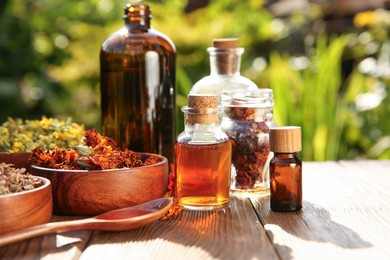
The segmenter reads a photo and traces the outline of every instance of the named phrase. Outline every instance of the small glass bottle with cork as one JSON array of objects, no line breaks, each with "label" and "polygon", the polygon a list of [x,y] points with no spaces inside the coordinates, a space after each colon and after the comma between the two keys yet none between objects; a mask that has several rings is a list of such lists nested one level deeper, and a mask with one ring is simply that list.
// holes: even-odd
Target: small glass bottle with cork
[{"label": "small glass bottle with cork", "polygon": [[175,146],[175,196],[179,204],[186,209],[195,210],[211,210],[223,208],[229,205],[229,193],[231,166],[231,145],[226,134],[222,131],[219,123],[223,113],[223,107],[218,106],[218,100],[216,95],[190,95],[188,97],[188,105],[182,108],[185,118],[185,130],[177,138],[177,143]]},{"label": "small glass bottle with cork", "polygon": [[270,206],[272,211],[279,211],[283,212],[296,211],[302,209],[302,163],[297,153],[302,150],[301,141],[301,128],[294,126],[281,127],[271,128],[269,133],[270,141],[270,149],[274,152],[274,156],[270,162]]},{"label": "small glass bottle with cork", "polygon": [[241,57],[244,52],[244,48],[239,47],[239,40],[236,38],[222,38],[213,40],[213,47],[206,48],[210,56],[210,75],[204,77],[194,84],[189,94],[213,94],[217,95],[220,103],[221,101],[223,93],[228,94],[230,91],[243,90],[253,91],[258,89],[258,87],[254,82],[240,74]]}]

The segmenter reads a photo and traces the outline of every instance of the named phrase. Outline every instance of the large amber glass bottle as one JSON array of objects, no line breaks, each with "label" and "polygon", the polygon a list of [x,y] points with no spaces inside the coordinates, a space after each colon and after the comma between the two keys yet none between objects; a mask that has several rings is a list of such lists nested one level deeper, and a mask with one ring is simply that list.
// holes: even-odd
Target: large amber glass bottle
[{"label": "large amber glass bottle", "polygon": [[145,4],[127,4],[124,8],[124,16],[125,26],[108,37],[102,45],[100,53],[101,75],[101,87],[102,133],[113,138],[123,148],[128,148],[135,151],[157,153],[166,156],[170,162],[173,162],[173,146],[176,135],[175,118],[175,64],[176,52],[175,47],[170,38],[150,27],[151,11],[149,6]]}]

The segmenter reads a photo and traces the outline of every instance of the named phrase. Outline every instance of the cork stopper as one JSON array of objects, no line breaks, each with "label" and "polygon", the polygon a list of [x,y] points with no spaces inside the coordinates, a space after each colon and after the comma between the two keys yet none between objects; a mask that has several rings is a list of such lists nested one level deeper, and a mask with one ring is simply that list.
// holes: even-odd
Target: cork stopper
[{"label": "cork stopper", "polygon": [[285,127],[281,127],[271,128],[269,133],[270,145],[270,150],[274,152],[286,153],[297,152],[302,151],[301,136],[301,127],[293,126],[287,126]]},{"label": "cork stopper", "polygon": [[218,39],[214,39],[213,42],[213,47],[218,48],[238,48],[239,42],[240,41],[236,38],[220,38]]},{"label": "cork stopper", "polygon": [[216,95],[212,95],[190,94],[188,96],[188,106],[192,108],[217,108],[218,106],[218,100]]},{"label": "cork stopper", "polygon": [[196,124],[219,123],[218,110],[218,99],[217,95],[188,94],[188,109],[189,113],[187,115],[187,121],[192,124]]},{"label": "cork stopper", "polygon": [[238,71],[237,70],[239,65],[238,64],[239,58],[240,58],[235,52],[236,49],[239,48],[239,40],[236,38],[219,38],[213,40],[213,47],[219,49],[216,59],[218,73],[223,74],[233,74]]}]

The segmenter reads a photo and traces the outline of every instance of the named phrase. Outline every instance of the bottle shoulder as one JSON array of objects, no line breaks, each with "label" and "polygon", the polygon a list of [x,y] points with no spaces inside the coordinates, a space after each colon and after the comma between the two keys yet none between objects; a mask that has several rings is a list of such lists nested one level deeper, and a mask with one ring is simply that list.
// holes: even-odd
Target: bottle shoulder
[{"label": "bottle shoulder", "polygon": [[214,94],[221,95],[222,91],[227,90],[227,91],[240,90],[244,90],[253,91],[258,89],[258,86],[254,82],[247,78],[240,75],[209,75],[204,77],[195,83],[190,91],[191,94]]},{"label": "bottle shoulder", "polygon": [[228,140],[228,137],[225,132],[223,132],[220,128],[216,129],[201,130],[190,128],[192,129],[187,129],[178,135],[177,140],[178,143],[204,144],[207,144],[220,143]]},{"label": "bottle shoulder", "polygon": [[194,84],[190,91],[190,94],[212,94],[219,95],[221,94],[223,85],[219,82],[219,80],[214,77],[210,75],[204,77],[198,81]]},{"label": "bottle shoulder", "polygon": [[113,33],[106,38],[102,44],[101,48],[101,52],[114,53],[122,53],[128,50],[132,49],[132,51],[139,49],[157,49],[155,50],[161,49],[172,54],[176,54],[176,49],[174,44],[170,38],[164,34],[152,28],[148,28],[147,30],[143,31],[133,31],[126,26],[124,26],[119,30]]},{"label": "bottle shoulder", "polygon": [[238,75],[237,80],[239,82],[246,86],[247,86],[248,91],[249,90],[257,90],[259,88],[258,85],[248,78],[241,75]]},{"label": "bottle shoulder", "polygon": [[297,153],[274,153],[274,155],[272,159],[271,158],[271,163],[275,164],[276,165],[290,165],[292,164],[301,166],[302,165],[302,161],[301,160],[298,156]]},{"label": "bottle shoulder", "polygon": [[171,37],[169,37],[163,33],[157,30],[155,30],[152,26],[149,31],[151,35],[154,35],[160,39],[164,39],[165,40],[167,44],[172,50],[172,51],[176,52],[176,48],[174,42],[169,38]]}]

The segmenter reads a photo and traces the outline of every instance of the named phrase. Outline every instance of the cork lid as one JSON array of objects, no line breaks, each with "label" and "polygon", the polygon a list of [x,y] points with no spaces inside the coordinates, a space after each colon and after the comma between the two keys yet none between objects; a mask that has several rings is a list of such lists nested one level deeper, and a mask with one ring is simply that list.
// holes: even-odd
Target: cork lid
[{"label": "cork lid", "polygon": [[217,123],[219,122],[218,111],[218,99],[217,95],[199,94],[188,94],[188,107],[186,108],[187,112],[187,121],[192,124],[196,124]]},{"label": "cork lid", "polygon": [[216,61],[216,68],[219,74],[232,74],[236,73],[239,68],[239,61],[240,57],[237,53],[238,48],[243,51],[243,49],[239,47],[239,40],[236,38],[219,38],[213,40],[213,50],[217,50]]},{"label": "cork lid", "polygon": [[218,99],[216,95],[194,94],[189,94],[188,97],[188,106],[192,108],[217,108],[218,106]]},{"label": "cork lid", "polygon": [[214,39],[213,42],[213,47],[218,48],[238,48],[239,44],[239,40],[236,38],[220,38],[218,39]]},{"label": "cork lid", "polygon": [[298,152],[302,150],[301,137],[301,127],[295,126],[286,126],[284,127],[280,127],[270,128],[269,136],[270,140],[270,150],[274,152],[284,152],[288,153],[293,152]]}]

